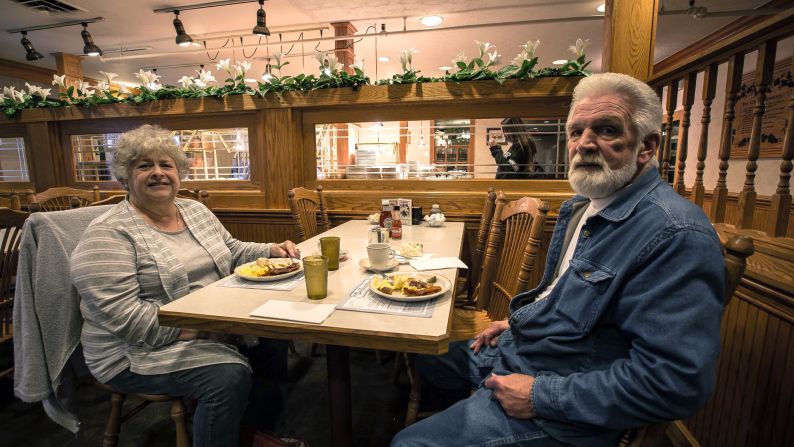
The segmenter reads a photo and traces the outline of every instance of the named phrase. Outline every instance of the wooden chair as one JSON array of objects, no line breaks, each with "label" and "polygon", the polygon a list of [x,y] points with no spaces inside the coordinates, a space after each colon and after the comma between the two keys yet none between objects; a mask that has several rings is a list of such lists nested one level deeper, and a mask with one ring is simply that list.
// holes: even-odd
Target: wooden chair
[{"label": "wooden chair", "polygon": [[287,194],[290,208],[296,227],[298,238],[301,242],[331,228],[330,225],[325,202],[322,193],[322,186],[317,186],[316,190],[312,191],[302,187],[291,189]]},{"label": "wooden chair", "polygon": [[[548,205],[544,201],[526,196],[508,203],[503,192],[498,192],[495,209],[488,237],[480,280],[479,295],[473,308],[454,308],[452,317],[450,342],[470,339],[483,330],[492,322],[507,318],[509,310],[507,305],[514,296],[527,290],[530,275],[535,265],[539,250],[548,212]],[[427,413],[419,413],[421,398],[421,381],[413,371],[405,426],[410,425],[418,418],[427,416]]]},{"label": "wooden chair", "polygon": [[458,296],[458,304],[472,305],[476,299],[476,293],[479,282],[482,269],[482,262],[495,209],[497,195],[493,187],[489,187],[484,204],[474,248],[471,255],[470,265],[468,271],[468,276],[465,281],[465,296]]},{"label": "wooden chair", "polygon": [[199,201],[203,204],[208,208],[210,208],[209,194],[206,190],[192,189],[194,190],[186,189],[180,189],[177,194],[177,197],[182,198],[187,198]]},{"label": "wooden chair", "polygon": [[14,210],[21,211],[21,203],[19,194],[15,191],[8,192],[8,197],[0,197],[0,207],[5,207]]},{"label": "wooden chair", "polygon": [[[19,252],[19,247],[23,225],[29,214],[7,208],[0,208],[0,251],[0,288],[0,343],[10,342],[13,338],[13,323],[12,319],[14,298],[14,280],[16,273],[17,263]],[[13,367],[0,372],[0,378],[13,372]]]},{"label": "wooden chair", "polygon": [[90,191],[82,189],[67,187],[56,187],[37,194],[30,192],[27,196],[29,209],[31,212],[44,211],[56,211],[77,208],[87,206],[96,201],[100,200],[100,195],[99,188],[95,185]]},{"label": "wooden chair", "polygon": [[123,201],[127,197],[126,194],[119,194],[117,195],[113,195],[92,203],[91,202],[90,206],[95,206],[110,205],[119,203]]},{"label": "wooden chair", "polygon": [[[725,266],[725,282],[723,300],[724,308],[727,308],[746,269],[746,259],[754,253],[754,244],[750,237],[742,235],[734,235],[726,240],[723,244],[723,251]],[[623,435],[618,447],[657,447],[663,444],[667,429],[670,423],[665,421],[645,427],[629,430]]]}]

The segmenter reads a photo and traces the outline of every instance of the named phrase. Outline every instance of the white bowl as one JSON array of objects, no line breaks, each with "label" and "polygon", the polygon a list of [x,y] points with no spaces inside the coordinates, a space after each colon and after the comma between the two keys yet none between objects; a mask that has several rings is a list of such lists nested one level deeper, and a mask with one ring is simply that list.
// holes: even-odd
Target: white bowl
[{"label": "white bowl", "polygon": [[444,221],[427,221],[427,224],[431,227],[439,227],[443,225]]}]

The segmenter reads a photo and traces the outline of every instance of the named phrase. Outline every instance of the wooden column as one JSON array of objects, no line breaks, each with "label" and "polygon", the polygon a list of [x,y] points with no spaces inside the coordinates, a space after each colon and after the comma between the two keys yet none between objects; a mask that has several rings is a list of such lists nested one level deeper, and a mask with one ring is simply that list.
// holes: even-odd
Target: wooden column
[{"label": "wooden column", "polygon": [[[789,103],[788,122],[784,138],[781,158],[780,173],[780,178],[776,193],[772,196],[771,201],[770,217],[767,222],[766,232],[769,236],[776,237],[784,237],[787,230],[791,208],[792,197],[790,191],[790,182],[792,167],[792,158],[794,158],[794,95],[793,93]],[[792,57],[792,72],[794,72],[794,57]]]},{"label": "wooden column", "polygon": [[[335,55],[340,63],[344,64],[344,69],[348,74],[352,74],[355,72],[348,66],[354,62],[355,57],[354,44],[354,40],[350,39],[348,40],[339,40],[335,41]],[[357,29],[349,22],[335,22],[330,24],[334,27],[335,36],[353,36]]]},{"label": "wooden column", "polygon": [[43,88],[49,88],[53,79],[54,70],[33,65],[0,58],[0,75],[12,78],[23,80],[32,83],[43,84]]},{"label": "wooden column", "polygon": [[653,69],[653,53],[657,23],[658,0],[606,0],[606,6],[603,35],[602,72],[615,72],[627,74],[641,80],[646,80],[651,76]]},{"label": "wooden column", "polygon": [[701,120],[701,131],[697,154],[696,177],[692,192],[692,198],[695,203],[702,208],[704,203],[704,190],[703,178],[705,166],[705,161],[708,149],[708,135],[711,118],[711,105],[716,93],[716,86],[718,71],[718,63],[712,63],[704,72],[704,78],[702,90],[703,113]]},{"label": "wooden column", "polygon": [[83,80],[82,58],[78,56],[66,53],[54,53],[56,61],[56,70],[58,75],[66,75],[65,82],[67,86],[79,81]]},{"label": "wooden column", "polygon": [[763,118],[766,108],[766,96],[771,87],[775,58],[777,40],[770,40],[761,44],[758,50],[755,84],[756,88],[756,104],[753,110],[753,119],[748,152],[748,161],[746,167],[746,177],[743,189],[739,196],[739,203],[738,216],[736,224],[736,228],[752,228],[757,193],[754,183],[757,166],[756,160],[758,159],[760,152]]},{"label": "wooden column", "polygon": [[659,167],[661,175],[664,181],[667,181],[671,151],[672,131],[673,127],[674,115],[677,105],[678,80],[674,80],[667,86],[666,108],[665,137],[661,147],[659,149],[659,153],[657,157],[659,160]]},{"label": "wooden column", "polygon": [[337,156],[337,172],[341,175],[337,178],[345,178],[341,176],[344,173],[345,167],[350,164],[349,147],[349,133],[347,124],[335,124],[335,144]]},{"label": "wooden column", "polygon": [[680,125],[679,139],[677,149],[677,158],[675,180],[675,190],[682,196],[686,196],[686,187],[684,181],[686,163],[686,159],[688,155],[688,136],[690,124],[690,119],[691,109],[694,101],[697,77],[697,71],[691,71],[684,80],[682,105],[683,109],[683,114]]},{"label": "wooden column", "polygon": [[397,163],[406,163],[407,142],[408,138],[408,121],[399,121],[399,141],[397,159]]},{"label": "wooden column", "polygon": [[732,136],[733,122],[735,115],[735,107],[740,91],[744,59],[744,53],[737,53],[732,56],[728,63],[725,98],[725,103],[719,154],[719,170],[718,179],[713,193],[710,218],[713,223],[724,223],[728,191],[726,181],[729,164]]}]

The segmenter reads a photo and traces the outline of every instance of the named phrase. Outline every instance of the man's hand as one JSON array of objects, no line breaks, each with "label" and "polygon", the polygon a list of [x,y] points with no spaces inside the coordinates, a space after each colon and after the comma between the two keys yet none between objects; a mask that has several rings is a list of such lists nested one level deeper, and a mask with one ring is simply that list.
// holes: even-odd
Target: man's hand
[{"label": "man's hand", "polygon": [[279,244],[275,244],[271,246],[270,251],[270,256],[275,258],[280,257],[288,257],[293,258],[300,259],[300,251],[295,244],[291,241],[287,240]]},{"label": "man's hand", "polygon": [[509,328],[509,324],[507,320],[500,320],[492,323],[483,331],[475,337],[474,341],[469,347],[477,354],[483,346],[488,345],[495,347],[497,344],[500,334]]},{"label": "man's hand", "polygon": [[182,341],[187,341],[194,340],[198,338],[199,338],[199,331],[197,330],[186,329],[182,329],[179,334],[177,340]]},{"label": "man's hand", "polygon": [[535,417],[535,412],[531,400],[531,394],[534,381],[534,377],[522,374],[512,374],[505,376],[493,374],[484,382],[484,386],[493,391],[493,397],[498,400],[501,406],[507,415],[519,419],[529,419]]}]

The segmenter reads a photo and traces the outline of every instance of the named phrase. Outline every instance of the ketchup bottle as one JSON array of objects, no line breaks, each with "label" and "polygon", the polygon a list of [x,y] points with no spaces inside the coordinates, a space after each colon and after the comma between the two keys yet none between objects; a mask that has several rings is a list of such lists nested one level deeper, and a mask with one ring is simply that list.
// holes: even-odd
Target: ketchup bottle
[{"label": "ketchup bottle", "polygon": [[393,239],[401,239],[402,235],[402,226],[400,216],[400,211],[399,206],[395,205],[393,208],[392,217],[392,224],[390,232],[390,237]]},{"label": "ketchup bottle", "polygon": [[392,212],[390,204],[388,199],[384,199],[386,200],[382,200],[382,210],[379,219],[379,224],[381,228],[386,228],[390,230],[392,226]]}]

